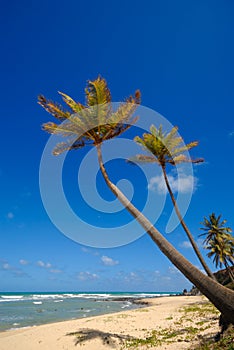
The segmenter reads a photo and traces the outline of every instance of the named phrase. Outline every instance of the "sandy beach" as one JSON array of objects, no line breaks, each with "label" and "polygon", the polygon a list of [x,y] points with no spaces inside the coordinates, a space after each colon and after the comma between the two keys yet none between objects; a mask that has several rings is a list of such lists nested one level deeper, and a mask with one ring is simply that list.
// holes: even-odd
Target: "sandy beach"
[{"label": "sandy beach", "polygon": [[12,330],[0,333],[0,350],[54,350],[87,349],[91,350],[124,349],[128,344],[128,348],[142,349],[146,349],[149,342],[152,349],[179,349],[191,349],[191,344],[197,344],[202,337],[211,336],[217,333],[219,329],[218,324],[218,314],[214,308],[207,301],[207,299],[201,296],[179,296],[174,297],[164,297],[151,299],[146,299],[149,304],[149,306],[133,310],[81,319],[74,320],[55,323],[15,330]]}]

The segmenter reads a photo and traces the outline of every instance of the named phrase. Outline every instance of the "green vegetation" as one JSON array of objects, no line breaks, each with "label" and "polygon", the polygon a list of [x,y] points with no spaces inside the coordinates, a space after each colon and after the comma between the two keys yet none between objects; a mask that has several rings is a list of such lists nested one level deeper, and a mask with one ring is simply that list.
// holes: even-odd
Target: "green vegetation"
[{"label": "green vegetation", "polygon": [[[117,137],[130,128],[136,122],[137,118],[132,117],[140,102],[141,96],[140,91],[136,91],[134,96],[130,96],[125,103],[120,104],[118,110],[113,110],[111,95],[105,79],[99,77],[93,81],[89,81],[85,90],[86,105],[77,102],[64,93],[60,93],[66,106],[66,110],[62,106],[47,99],[43,96],[39,96],[39,104],[59,121],[59,124],[52,122],[45,123],[42,128],[49,133],[62,136],[66,138],[65,142],[58,143],[53,150],[53,155],[58,155],[65,151],[78,150],[86,146],[92,146],[96,148],[98,161],[101,173],[107,185],[111,191],[128,211],[138,222],[143,228],[165,256],[215,305],[229,322],[234,323],[234,293],[230,290],[220,285],[209,277],[205,275],[185,258],[152,224],[131,202],[110,179],[105,167],[102,156],[102,143],[113,138]],[[185,160],[182,149],[177,150],[172,146],[173,155],[172,162],[177,163]],[[172,136],[176,134],[177,129],[174,129],[168,140],[171,139],[169,143],[174,141]],[[195,146],[195,142],[187,145],[184,151]]]},{"label": "green vegetation", "polygon": [[196,347],[192,350],[234,350],[234,327],[232,326],[225,332],[220,340],[216,342],[213,341],[215,340],[208,340],[204,339],[199,346]]},{"label": "green vegetation", "polygon": [[174,166],[183,163],[199,163],[204,161],[201,158],[192,160],[184,154],[184,153],[197,146],[199,142],[195,141],[185,145],[182,137],[177,134],[178,127],[173,127],[169,133],[163,132],[162,125],[157,129],[153,124],[150,129],[150,133],[144,133],[142,137],[137,136],[134,140],[146,150],[150,155],[139,154],[129,160],[132,163],[156,163],[161,167],[166,186],[177,215],[184,230],[196,254],[208,276],[215,279],[211,271],[204,260],[192,235],[181,214],[167,176],[166,167],[168,164]]},{"label": "green vegetation", "polygon": [[225,225],[227,221],[225,220],[221,220],[221,214],[217,217],[213,212],[208,219],[205,217],[202,223],[204,227],[200,228],[205,232],[200,236],[206,236],[204,241],[205,247],[209,251],[207,255],[209,258],[213,258],[213,261],[216,267],[221,267],[224,265],[228,272],[231,280],[234,284],[234,274],[230,266],[230,265],[234,266],[234,237],[230,234],[232,231],[230,227],[226,227]]},{"label": "green vegetation", "polygon": [[180,312],[182,312],[186,315],[190,313],[195,313],[196,315],[197,316],[202,317],[206,317],[207,314],[210,314],[219,315],[219,311],[214,307],[214,305],[208,302],[204,302],[203,304],[196,304],[187,306],[180,309]]},{"label": "green vegetation", "polygon": [[[195,304],[184,307],[179,310],[182,315],[178,319],[171,323],[168,328],[159,328],[150,332],[146,334],[145,338],[133,338],[126,341],[123,348],[138,349],[143,346],[150,348],[150,347],[177,342],[195,342],[199,341],[200,342],[203,337],[203,332],[207,330],[211,327],[211,323],[218,320],[218,311],[210,302],[205,302],[201,304]],[[188,327],[187,322],[194,322],[195,326],[189,325]],[[212,334],[213,343],[215,334]],[[168,317],[167,320],[169,319],[172,320],[172,317]]]}]

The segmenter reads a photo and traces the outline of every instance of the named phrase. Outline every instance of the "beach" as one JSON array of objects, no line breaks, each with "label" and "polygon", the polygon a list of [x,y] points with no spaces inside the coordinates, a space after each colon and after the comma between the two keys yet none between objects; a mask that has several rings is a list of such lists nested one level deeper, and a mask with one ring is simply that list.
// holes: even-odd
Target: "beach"
[{"label": "beach", "polygon": [[145,307],[131,310],[67,321],[59,322],[7,331],[0,333],[0,350],[57,350],[84,349],[93,350],[100,349],[100,350],[132,348],[146,350],[149,345],[151,349],[166,349],[170,350],[181,349],[191,349],[192,344],[197,344],[203,337],[210,337],[214,335],[219,331],[218,322],[218,313],[205,297],[201,296],[172,296],[166,297],[143,299],[149,304]]}]

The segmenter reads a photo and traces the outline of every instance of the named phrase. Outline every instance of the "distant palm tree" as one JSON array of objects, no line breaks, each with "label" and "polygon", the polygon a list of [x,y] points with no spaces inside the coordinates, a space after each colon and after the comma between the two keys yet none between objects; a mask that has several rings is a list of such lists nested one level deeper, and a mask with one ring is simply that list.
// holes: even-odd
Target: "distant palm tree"
[{"label": "distant palm tree", "polygon": [[230,233],[232,232],[231,228],[225,226],[227,220],[221,220],[221,214],[217,218],[214,212],[208,218],[204,217],[204,221],[201,223],[205,226],[200,229],[206,232],[199,236],[206,236],[205,241],[204,239],[205,248],[209,250],[208,257],[211,258],[213,257],[213,261],[215,264],[216,268],[219,267],[221,268],[224,265],[227,270],[232,281],[234,282],[234,275],[232,270],[229,264],[234,265],[234,238]]},{"label": "distant palm tree", "polygon": [[78,149],[87,145],[91,145],[96,147],[100,169],[107,185],[124,206],[146,231],[159,248],[178,269],[217,307],[229,322],[234,323],[234,292],[222,286],[204,274],[186,259],[165,238],[149,221],[125,196],[109,178],[102,159],[101,144],[106,140],[110,139],[119,135],[130,127],[130,123],[134,122],[132,118],[133,113],[140,102],[140,92],[136,90],[135,97],[128,98],[126,103],[121,104],[117,111],[113,111],[110,103],[111,99],[110,92],[104,79],[100,77],[93,81],[89,81],[85,91],[87,104],[87,108],[67,95],[60,93],[66,104],[72,109],[69,111],[65,110],[59,105],[47,100],[44,96],[39,96],[39,104],[59,120],[65,122],[59,125],[50,122],[43,125],[43,130],[53,134],[58,134],[66,137],[70,137],[70,140],[59,144],[55,147],[54,154],[57,155],[66,150]]},{"label": "distant palm tree", "polygon": [[198,159],[192,160],[186,157],[183,153],[198,145],[197,141],[185,145],[182,138],[177,133],[178,128],[174,127],[167,133],[162,131],[162,126],[160,126],[158,130],[153,124],[150,129],[150,133],[144,133],[142,138],[138,136],[133,139],[147,151],[151,153],[151,155],[138,155],[130,159],[130,163],[156,163],[161,167],[166,186],[169,193],[177,215],[184,230],[197,256],[208,275],[212,278],[215,279],[213,274],[207,265],[192,235],[181,214],[167,176],[166,167],[168,164],[174,166],[181,163],[198,163],[203,162],[203,159]]}]

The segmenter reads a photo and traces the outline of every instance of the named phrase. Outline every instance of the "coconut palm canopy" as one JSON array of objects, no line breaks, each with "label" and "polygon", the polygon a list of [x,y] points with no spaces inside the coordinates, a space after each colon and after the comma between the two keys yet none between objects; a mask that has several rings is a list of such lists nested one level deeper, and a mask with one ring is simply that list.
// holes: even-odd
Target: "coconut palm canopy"
[{"label": "coconut palm canopy", "polygon": [[201,224],[204,226],[200,228],[205,232],[199,236],[206,236],[204,243],[208,244],[210,240],[215,239],[213,238],[219,239],[219,237],[229,237],[232,230],[230,227],[225,226],[227,221],[228,220],[221,220],[221,215],[217,216],[213,213],[211,214],[210,214],[208,218],[204,217],[204,221]]},{"label": "coconut palm canopy", "polygon": [[140,94],[137,90],[134,97],[127,98],[127,103],[120,105],[117,111],[113,111],[110,104],[111,99],[109,90],[104,79],[99,78],[93,82],[89,82],[85,91],[88,108],[76,102],[66,95],[62,94],[64,100],[71,110],[70,112],[64,110],[59,106],[41,96],[39,98],[39,102],[44,108],[58,119],[63,122],[61,126],[54,123],[47,123],[43,125],[43,129],[49,133],[72,137],[71,141],[60,144],[55,148],[54,153],[56,155],[66,150],[76,149],[84,146],[87,144],[96,146],[100,170],[107,185],[112,192],[144,229],[158,247],[181,272],[213,303],[223,314],[226,319],[230,322],[234,322],[233,316],[234,306],[234,294],[211,279],[194,266],[177,251],[135,206],[128,199],[109,178],[102,159],[101,146],[102,142],[108,139],[119,135],[130,127],[129,122],[133,123],[132,116],[137,105],[140,101]]},{"label": "coconut palm canopy", "polygon": [[128,97],[124,103],[120,104],[116,111],[113,110],[111,100],[111,94],[105,79],[99,76],[95,81],[88,81],[85,91],[86,101],[86,106],[80,103],[75,101],[69,96],[64,93],[58,92],[69,109],[64,109],[61,105],[47,99],[41,95],[38,98],[38,102],[44,109],[55,117],[61,123],[50,122],[43,124],[43,129],[49,133],[63,136],[68,139],[64,142],[58,143],[53,152],[54,155],[58,155],[65,151],[69,150],[82,148],[86,145],[91,145],[96,146],[104,141],[120,135],[134,124],[137,118],[133,118],[133,114],[140,102],[140,90],[136,91],[134,96]]},{"label": "coconut palm canopy", "polygon": [[208,275],[209,276],[214,279],[214,276],[203,258],[193,236],[185,222],[181,214],[174,195],[169,182],[166,171],[166,164],[176,165],[182,163],[199,163],[204,161],[201,158],[193,160],[185,155],[185,152],[198,145],[197,140],[186,145],[185,145],[182,137],[177,134],[178,127],[173,127],[168,133],[163,131],[162,125],[157,129],[153,124],[150,129],[150,133],[144,133],[142,138],[138,136],[133,140],[142,146],[144,150],[150,152],[150,155],[137,155],[127,160],[131,163],[157,163],[162,169],[163,175],[167,189],[169,193],[177,215],[184,230],[187,235],[192,246],[197,256]]},{"label": "coconut palm canopy", "polygon": [[232,238],[230,234],[226,239],[222,239],[214,238],[210,240],[208,245],[206,247],[209,251],[210,252],[206,255],[210,258],[214,257],[213,258],[213,262],[214,262],[216,267],[222,267],[222,264],[226,266],[228,262],[232,264],[233,266],[234,262],[234,246]]},{"label": "coconut palm canopy", "polygon": [[229,268],[229,264],[234,265],[234,238],[231,234],[232,230],[230,227],[225,226],[227,221],[221,219],[221,215],[217,216],[213,212],[208,218],[204,217],[204,221],[202,222],[203,226],[201,229],[205,232],[199,236],[206,236],[204,241],[205,247],[209,251],[207,255],[209,258],[213,258],[213,262],[216,267],[222,267],[223,264],[228,270],[231,278],[234,282],[234,277],[233,273]]},{"label": "coconut palm canopy", "polygon": [[144,133],[142,138],[138,136],[133,140],[143,147],[143,149],[151,153],[151,155],[146,155],[140,154],[133,157],[128,160],[131,162],[152,163],[156,163],[164,167],[168,164],[174,165],[186,162],[199,163],[204,161],[200,158],[198,159],[192,160],[183,153],[198,145],[197,141],[192,142],[186,145],[184,143],[182,137],[177,135],[178,127],[173,127],[170,132],[164,132],[161,124],[158,129],[153,125],[152,125],[150,129],[150,133]]}]

